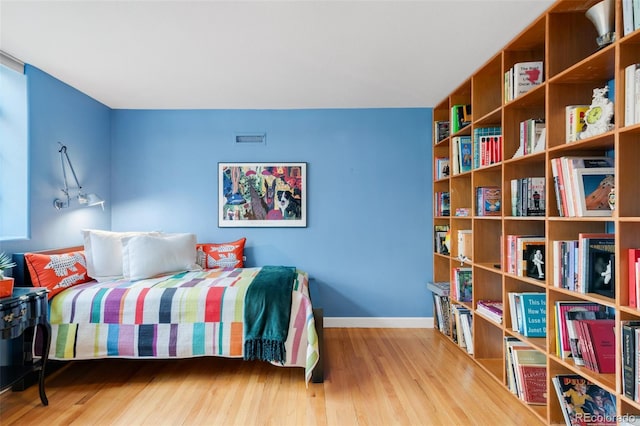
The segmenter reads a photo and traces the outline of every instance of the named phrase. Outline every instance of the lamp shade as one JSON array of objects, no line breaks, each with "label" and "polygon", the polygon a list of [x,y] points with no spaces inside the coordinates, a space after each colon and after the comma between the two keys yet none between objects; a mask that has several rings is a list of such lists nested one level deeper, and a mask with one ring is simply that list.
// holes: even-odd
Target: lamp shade
[{"label": "lamp shade", "polygon": [[86,203],[88,206],[92,206],[99,205],[103,206],[105,201],[95,193],[90,193],[86,195]]}]

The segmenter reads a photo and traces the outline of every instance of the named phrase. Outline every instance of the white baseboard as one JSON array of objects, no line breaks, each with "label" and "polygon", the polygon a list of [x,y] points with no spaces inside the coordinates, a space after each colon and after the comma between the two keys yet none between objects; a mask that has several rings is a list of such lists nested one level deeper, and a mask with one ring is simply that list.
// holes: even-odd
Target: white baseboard
[{"label": "white baseboard", "polygon": [[386,318],[376,317],[324,317],[324,328],[434,328],[434,317],[390,317]]}]

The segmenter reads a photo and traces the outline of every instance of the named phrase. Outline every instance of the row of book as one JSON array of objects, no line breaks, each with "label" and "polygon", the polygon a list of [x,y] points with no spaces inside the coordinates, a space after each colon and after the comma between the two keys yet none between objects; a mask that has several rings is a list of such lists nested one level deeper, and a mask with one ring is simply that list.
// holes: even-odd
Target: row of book
[{"label": "row of book", "polygon": [[450,255],[450,226],[447,224],[443,224],[441,225],[434,225],[434,252],[444,255]]},{"label": "row of book", "polygon": [[615,235],[608,233],[578,233],[578,240],[564,240],[552,241],[553,261],[553,283],[555,287],[563,288],[580,293],[596,293],[611,298],[615,298]]},{"label": "row of book", "polygon": [[455,175],[471,171],[472,167],[472,144],[470,136],[457,136],[452,138],[452,161],[451,159],[452,174]]},{"label": "row of book", "polygon": [[469,104],[464,105],[456,104],[451,107],[450,126],[450,134],[454,134],[470,124],[472,120],[471,105]]},{"label": "row of book", "polygon": [[562,374],[552,377],[552,382],[567,426],[596,426],[616,425],[624,416],[617,416],[616,405],[616,399],[613,394],[587,379],[577,374]]},{"label": "row of book", "polygon": [[520,399],[529,404],[543,405],[547,403],[547,378],[546,357],[544,353],[537,350],[516,338],[511,336],[504,337],[505,351],[504,350],[507,382],[508,389]]},{"label": "row of book", "polygon": [[449,137],[450,131],[450,122],[445,120],[439,121],[434,121],[434,138],[435,144]]},{"label": "row of book", "polygon": [[448,336],[451,336],[450,313],[451,312],[449,300],[450,288],[450,283],[448,282],[427,282],[427,288],[432,292],[434,303],[434,326],[437,327],[439,331]]},{"label": "row of book", "polygon": [[437,180],[443,179],[450,176],[450,161],[448,157],[434,157],[434,179]]},{"label": "row of book", "polygon": [[625,126],[627,126],[640,123],[640,64],[631,64],[625,68]]},{"label": "row of book", "polygon": [[511,202],[512,216],[544,216],[546,211],[545,204],[545,177],[524,177],[526,178],[513,179],[510,181],[511,189]]},{"label": "row of book", "polygon": [[545,280],[545,256],[546,252],[545,245],[545,237],[533,235],[507,235],[505,238],[505,250],[503,262],[506,262],[506,272],[519,276],[528,277],[541,280]]},{"label": "row of book", "polygon": [[476,313],[496,323],[501,324],[503,320],[503,302],[498,300],[477,300]]},{"label": "row of book", "polygon": [[434,194],[434,214],[436,217],[443,216],[450,216],[450,193],[447,191],[435,191]]},{"label": "row of book", "polygon": [[[551,380],[567,426],[588,425],[613,425],[617,424],[616,400],[613,394],[594,383],[577,374],[557,374]],[[509,390],[523,401],[533,405],[547,405],[547,371],[545,355],[541,352],[513,337],[508,336],[504,338],[505,344],[505,362],[507,382]]]},{"label": "row of book", "polygon": [[585,117],[587,111],[590,107],[590,105],[579,104],[577,105],[567,105],[565,108],[565,140],[567,144],[579,140],[582,132],[586,130]]},{"label": "row of book", "polygon": [[453,300],[460,302],[472,302],[472,267],[454,267],[451,271],[451,296]]},{"label": "row of book", "polygon": [[622,385],[623,394],[633,401],[640,402],[640,321],[622,321],[621,325]]},{"label": "row of book", "polygon": [[627,257],[628,276],[628,284],[629,306],[635,308],[640,306],[640,248],[627,248],[628,258]]},{"label": "row of book", "polygon": [[564,156],[552,159],[551,164],[557,205],[560,216],[569,217],[596,216],[611,216],[612,207],[614,203],[613,194],[615,179],[614,158],[603,156],[582,157],[574,156]]},{"label": "row of book", "polygon": [[473,131],[473,137],[472,141],[473,147],[473,169],[477,169],[483,167],[499,163],[502,161],[502,149],[503,139],[501,127],[476,127]]},{"label": "row of book", "polygon": [[546,129],[544,119],[535,119],[528,119],[519,123],[519,147],[513,157],[516,158],[524,155],[535,154],[544,150],[546,142]]},{"label": "row of book", "polygon": [[612,309],[594,302],[582,301],[556,301],[555,306],[555,323],[556,355],[564,359],[572,359],[575,365],[582,366],[599,373],[608,374],[615,373],[615,326],[614,321],[615,313]]},{"label": "row of book", "polygon": [[502,195],[501,188],[498,186],[485,186],[476,188],[476,216],[501,216],[501,207],[502,203],[501,201]]},{"label": "row of book", "polygon": [[452,338],[458,345],[466,350],[468,354],[473,354],[474,352],[472,329],[472,314],[470,309],[464,306],[457,304],[451,304],[451,316],[453,317],[452,326]]},{"label": "row of book", "polygon": [[509,306],[509,310],[511,317],[511,329],[527,337],[546,337],[546,294],[537,292],[508,292]]},{"label": "row of book", "polygon": [[530,61],[517,63],[504,74],[504,88],[505,102],[508,102],[529,91],[542,83],[544,74],[543,63],[542,61]]},{"label": "row of book", "polygon": [[624,36],[628,35],[636,30],[640,29],[640,1],[636,0],[622,0],[623,24],[623,32]]}]

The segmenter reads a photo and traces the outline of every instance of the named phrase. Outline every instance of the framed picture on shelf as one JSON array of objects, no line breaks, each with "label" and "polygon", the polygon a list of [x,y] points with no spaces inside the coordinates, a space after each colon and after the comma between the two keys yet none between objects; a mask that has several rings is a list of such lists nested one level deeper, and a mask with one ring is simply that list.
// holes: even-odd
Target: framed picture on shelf
[{"label": "framed picture on shelf", "polygon": [[307,218],[306,163],[302,162],[294,163],[283,162],[279,163],[218,163],[218,227],[305,227]]},{"label": "framed picture on shelf", "polygon": [[615,168],[582,168],[575,170],[575,174],[577,186],[576,202],[577,212],[577,216],[611,216],[612,212],[609,203],[609,195],[614,188],[615,182]]}]

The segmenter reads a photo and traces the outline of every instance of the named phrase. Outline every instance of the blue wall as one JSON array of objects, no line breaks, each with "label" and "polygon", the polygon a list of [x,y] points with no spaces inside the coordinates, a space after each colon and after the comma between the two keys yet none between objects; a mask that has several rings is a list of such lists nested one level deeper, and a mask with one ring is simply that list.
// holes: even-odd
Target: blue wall
[{"label": "blue wall", "polygon": [[29,189],[30,219],[30,239],[1,242],[0,249],[9,253],[38,250],[83,244],[80,231],[84,227],[109,229],[111,220],[109,208],[103,211],[99,208],[80,208],[75,201],[71,208],[58,211],[53,206],[53,200],[62,196],[63,181],[58,141],[67,145],[69,155],[78,177],[83,187],[107,199],[110,195],[110,112],[109,108],[33,66],[26,65],[25,69],[28,85]]},{"label": "blue wall", "polygon": [[[30,120],[31,240],[0,243],[0,250],[13,252],[81,244],[80,229],[87,227],[118,230],[156,229],[171,232],[196,232],[200,241],[227,241],[246,236],[248,265],[289,264],[307,270],[316,280],[326,317],[431,317],[433,307],[424,283],[432,276],[431,198],[431,109],[265,110],[148,111],[112,110],[33,67],[28,67]],[[303,161],[308,163],[308,226],[304,228],[217,228],[217,163],[221,161]],[[52,199],[60,195],[61,179],[57,140],[66,144],[83,187],[107,199],[107,209],[84,208],[56,211],[52,206]],[[239,132],[267,132],[266,145],[234,145],[234,135]]]}]

